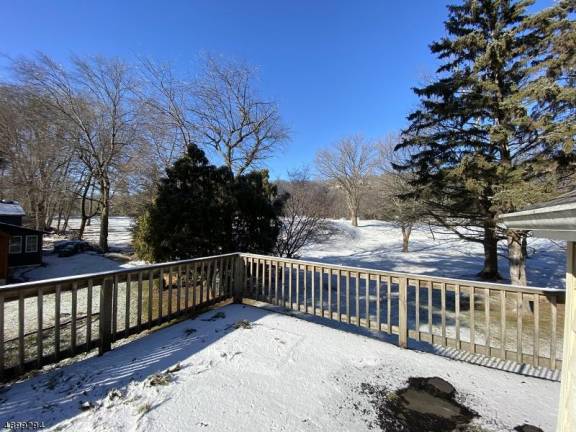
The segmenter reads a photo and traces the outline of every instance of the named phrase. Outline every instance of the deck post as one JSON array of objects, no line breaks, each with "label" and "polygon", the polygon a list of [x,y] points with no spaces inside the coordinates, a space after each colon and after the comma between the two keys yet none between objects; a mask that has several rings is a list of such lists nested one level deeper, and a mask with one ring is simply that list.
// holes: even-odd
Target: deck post
[{"label": "deck post", "polygon": [[111,350],[112,332],[111,330],[113,293],[113,282],[112,278],[106,278],[103,282],[100,294],[100,311],[99,318],[100,322],[99,329],[99,339],[100,337],[98,355],[102,355],[106,352]]},{"label": "deck post", "polygon": [[399,321],[398,326],[399,330],[398,341],[400,347],[404,348],[408,348],[408,305],[407,296],[408,282],[407,278],[400,278],[399,283],[399,301],[398,305]]},{"label": "deck post", "polygon": [[561,383],[559,407],[559,413],[557,421],[557,432],[566,432],[573,431],[576,424],[576,420],[574,416],[574,408],[576,404],[576,316],[576,241],[568,241],[567,246],[567,263],[566,286],[565,316]]},{"label": "deck post", "polygon": [[245,282],[245,271],[244,267],[245,265],[242,255],[238,254],[235,261],[235,273],[233,289],[233,303],[237,304],[241,304],[243,299],[244,290]]}]

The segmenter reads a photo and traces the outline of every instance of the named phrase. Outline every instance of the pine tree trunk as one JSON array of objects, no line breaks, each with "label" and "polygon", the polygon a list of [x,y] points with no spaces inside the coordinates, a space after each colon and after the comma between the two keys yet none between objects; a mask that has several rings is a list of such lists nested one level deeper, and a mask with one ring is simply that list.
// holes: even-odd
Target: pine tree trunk
[{"label": "pine tree trunk", "polygon": [[527,248],[526,233],[520,231],[508,230],[507,233],[508,253],[511,284],[524,286],[527,285],[525,266]]},{"label": "pine tree trunk", "polygon": [[409,240],[411,233],[412,227],[410,226],[402,226],[401,228],[402,232],[403,242],[402,252],[405,253],[409,252]]},{"label": "pine tree trunk", "polygon": [[498,263],[497,246],[498,240],[496,232],[496,225],[493,219],[488,219],[484,225],[484,238],[483,242],[484,250],[484,266],[479,275],[482,279],[491,280],[497,280],[501,278],[498,272]]}]

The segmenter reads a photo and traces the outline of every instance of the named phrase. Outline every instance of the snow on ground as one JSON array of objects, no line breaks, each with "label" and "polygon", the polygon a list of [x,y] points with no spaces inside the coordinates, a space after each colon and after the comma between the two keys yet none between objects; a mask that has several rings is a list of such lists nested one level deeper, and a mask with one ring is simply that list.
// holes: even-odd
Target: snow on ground
[{"label": "snow on ground", "polygon": [[[105,255],[89,251],[68,257],[60,257],[51,253],[44,255],[43,260],[44,265],[39,267],[25,268],[18,269],[12,276],[21,281],[33,281],[109,271],[113,271],[136,267],[145,263],[141,261],[128,261],[109,258],[109,254]],[[8,339],[17,337],[19,313],[18,313],[18,301],[5,302],[4,317],[6,325],[5,335]],[[36,307],[37,297],[30,297],[25,300],[26,319],[25,324],[25,332],[33,332],[37,327],[37,311]],[[44,319],[44,327],[54,325],[55,297],[52,293],[43,297]],[[69,291],[62,294],[62,302],[60,306],[61,317],[69,317],[72,312],[71,292]],[[82,285],[77,294],[77,307],[81,314],[85,312],[87,307],[87,294],[86,285]],[[92,301],[93,312],[99,309],[99,298],[100,286],[94,286]],[[125,296],[121,295],[119,299],[119,308],[125,308]],[[133,311],[137,308],[136,297],[132,297]],[[125,285],[121,283],[119,288],[122,295]],[[133,285],[133,290],[138,289]]]},{"label": "snow on ground", "polygon": [[[437,235],[433,236],[427,226],[416,226],[411,236],[409,253],[402,253],[402,238],[400,229],[387,222],[372,220],[362,220],[355,229],[348,220],[331,220],[330,225],[334,234],[326,241],[306,247],[301,253],[301,259],[351,266],[365,267],[375,269],[474,280],[482,268],[483,260],[483,249],[481,244],[464,241],[451,234]],[[530,256],[527,263],[528,286],[563,288],[565,279],[565,243],[542,239],[530,238],[528,244]],[[506,259],[501,256],[499,260],[499,272],[506,279],[508,275],[508,264]],[[505,255],[505,243],[501,242],[501,255]]]},{"label": "snow on ground", "polygon": [[39,267],[20,269],[17,274],[18,277],[30,281],[40,280],[68,276],[80,275],[82,274],[118,270],[143,264],[143,262],[135,261],[126,262],[110,259],[105,255],[94,252],[84,252],[68,257],[59,257],[53,253],[44,254],[43,261],[44,265]]},{"label": "snow on ground", "polygon": [[[372,220],[362,220],[359,227],[352,227],[348,220],[330,220],[332,234],[329,239],[306,247],[301,253],[302,259],[352,266],[374,268],[374,269],[477,280],[477,273],[481,270],[483,261],[483,252],[481,244],[466,242],[451,234],[432,235],[427,226],[418,226],[414,228],[410,242],[410,253],[401,253],[402,241],[400,229],[387,222]],[[564,288],[565,272],[565,243],[544,239],[530,238],[528,243],[530,255],[527,266],[528,284],[532,286],[558,288]],[[82,254],[69,258],[62,258],[46,255],[44,259],[47,266],[26,273],[26,278],[32,280],[117,269],[126,265],[139,265],[143,262],[134,262],[123,264],[98,255]],[[127,217],[111,217],[110,222],[110,245],[117,250],[132,251],[132,219]],[[86,239],[97,243],[99,222],[96,218],[87,229]],[[506,278],[508,274],[508,262],[502,255],[499,262],[501,275]],[[79,225],[79,219],[71,219],[70,224],[73,229]],[[505,244],[501,243],[501,254],[505,255]],[[48,237],[46,243],[49,245],[52,238]]]},{"label": "snow on ground", "polygon": [[[43,265],[39,267],[18,268],[12,276],[17,280],[33,281],[61,277],[116,270],[146,264],[142,261],[133,260],[127,262],[124,256],[115,253],[101,254],[94,252],[86,252],[67,257],[59,257],[52,253],[53,243],[64,238],[58,235],[45,235],[44,240],[44,248]],[[111,217],[109,225],[109,245],[112,251],[128,253],[132,251],[132,219],[128,217]],[[99,218],[94,218],[91,225],[86,227],[84,240],[94,244],[98,244],[99,234]],[[71,229],[77,229],[80,224],[80,218],[71,218],[69,224]]]},{"label": "snow on ground", "polygon": [[[403,387],[411,376],[439,376],[454,384],[458,393],[457,399],[481,415],[475,422],[489,431],[507,431],[526,422],[540,427],[545,431],[553,431],[557,408],[559,383],[505,372],[448,359],[428,353],[405,350],[379,340],[248,306],[230,305],[218,310],[226,315],[219,320],[212,311],[118,347],[101,357],[88,358],[64,367],[50,370],[0,391],[0,423],[25,420],[42,421],[48,429],[76,431],[196,431],[324,431],[363,431],[375,426],[376,414],[367,396],[359,390],[363,383],[395,389]],[[242,319],[251,323],[251,328],[234,327]]]},{"label": "snow on ground", "polygon": [[[111,217],[109,220],[109,233],[108,240],[110,248],[115,250],[128,251],[132,251],[132,234],[131,229],[133,225],[133,219],[129,217]],[[98,244],[99,238],[99,231],[100,221],[98,217],[92,219],[91,225],[87,226],[85,229],[84,239],[90,242]],[[72,229],[79,229],[81,218],[70,218],[69,223],[69,227]]]},{"label": "snow on ground", "polygon": [[[109,231],[108,242],[111,250],[122,252],[130,252],[133,250],[132,245],[132,229],[134,221],[131,217],[116,216],[109,218]],[[85,227],[83,239],[89,242],[97,245],[99,241],[100,225],[100,221],[98,217],[92,219],[91,224]],[[44,237],[45,248],[51,249],[54,241],[63,239],[63,237],[56,235],[48,235]],[[81,219],[76,217],[71,217],[68,223],[68,229],[73,230],[78,230],[81,223]]]}]

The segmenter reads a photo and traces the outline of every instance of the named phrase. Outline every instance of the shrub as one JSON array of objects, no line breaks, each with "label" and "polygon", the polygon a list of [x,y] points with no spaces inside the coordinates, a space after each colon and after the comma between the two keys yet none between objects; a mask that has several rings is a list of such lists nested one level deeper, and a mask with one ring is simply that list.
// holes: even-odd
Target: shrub
[{"label": "shrub", "polygon": [[279,229],[279,219],[282,203],[277,197],[277,188],[269,183],[267,171],[252,172],[235,178],[227,167],[217,167],[208,163],[203,151],[193,145],[188,147],[186,155],[176,161],[161,180],[156,198],[137,221],[134,230],[134,244],[136,253],[140,258],[150,262],[183,259],[238,251],[265,253],[270,252],[275,244]]}]

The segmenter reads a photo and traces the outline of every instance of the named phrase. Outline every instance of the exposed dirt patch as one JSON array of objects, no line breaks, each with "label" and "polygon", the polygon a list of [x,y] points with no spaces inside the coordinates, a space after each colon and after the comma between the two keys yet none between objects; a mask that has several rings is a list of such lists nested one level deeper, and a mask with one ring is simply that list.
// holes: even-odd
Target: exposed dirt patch
[{"label": "exposed dirt patch", "polygon": [[409,379],[408,386],[394,392],[382,387],[376,387],[369,384],[362,384],[362,392],[370,396],[377,415],[377,423],[384,432],[420,432],[424,431],[435,432],[461,432],[473,430],[470,423],[478,415],[455,400],[456,390],[449,382],[437,377],[426,378],[420,377],[413,377]]},{"label": "exposed dirt patch", "polygon": [[524,424],[520,426],[516,426],[514,429],[514,431],[521,432],[544,432],[541,428],[531,425],[528,424]]},{"label": "exposed dirt patch", "polygon": [[246,320],[238,320],[233,326],[234,329],[252,329],[253,327],[252,323],[250,321]]},{"label": "exposed dirt patch", "polygon": [[160,372],[162,373],[157,373],[152,376],[148,381],[149,386],[162,386],[170,384],[173,380],[173,377],[171,373],[167,372]]}]

